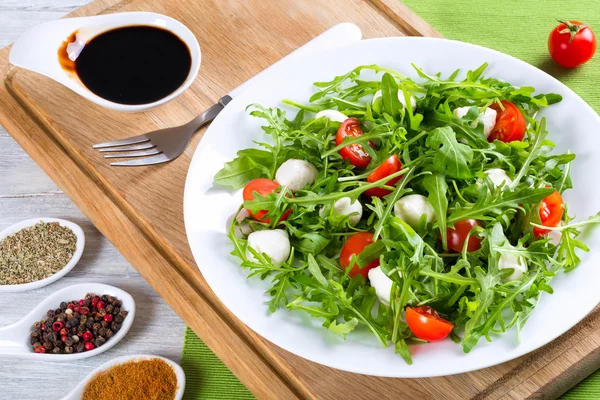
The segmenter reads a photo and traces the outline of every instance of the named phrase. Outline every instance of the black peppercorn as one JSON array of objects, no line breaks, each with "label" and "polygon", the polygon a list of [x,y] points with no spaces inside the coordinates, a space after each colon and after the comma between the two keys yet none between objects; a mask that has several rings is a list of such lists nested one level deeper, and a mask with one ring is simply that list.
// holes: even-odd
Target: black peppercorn
[{"label": "black peppercorn", "polygon": [[[122,309],[122,302],[113,296],[88,293],[83,299],[60,303],[60,308],[47,311],[46,315],[41,320],[34,323],[28,340],[33,349],[43,346],[37,353],[67,354],[87,352],[85,345],[89,342],[91,347],[99,347],[103,345],[118,331],[122,328],[122,324],[129,313]],[[52,329],[55,323],[61,323],[60,333]],[[97,306],[97,302],[105,303],[100,310]],[[74,312],[76,307],[81,312]],[[83,340],[84,333],[87,341]]]}]

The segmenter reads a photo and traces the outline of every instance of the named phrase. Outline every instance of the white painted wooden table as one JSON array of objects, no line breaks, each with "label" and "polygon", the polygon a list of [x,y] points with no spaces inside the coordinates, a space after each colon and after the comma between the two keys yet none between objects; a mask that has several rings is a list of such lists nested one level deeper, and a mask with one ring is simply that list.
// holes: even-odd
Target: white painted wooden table
[{"label": "white painted wooden table", "polygon": [[[98,356],[75,362],[40,362],[0,359],[0,400],[21,400],[60,399],[93,369],[112,358],[128,354],[145,353],[161,355],[180,363],[185,324],[166,304],[117,251],[94,227],[74,205],[0,126],[0,230],[20,220],[43,216],[64,218],[78,223],[85,231],[87,244],[82,258],[76,267],[66,276],[57,282],[43,289],[21,293],[0,295],[0,327],[15,322],[49,294],[68,285],[85,282],[99,282],[117,286],[129,292],[136,299],[137,311],[136,319],[127,336],[112,349]],[[36,24],[61,17],[90,0],[0,0],[0,48],[12,42],[26,29]]]}]

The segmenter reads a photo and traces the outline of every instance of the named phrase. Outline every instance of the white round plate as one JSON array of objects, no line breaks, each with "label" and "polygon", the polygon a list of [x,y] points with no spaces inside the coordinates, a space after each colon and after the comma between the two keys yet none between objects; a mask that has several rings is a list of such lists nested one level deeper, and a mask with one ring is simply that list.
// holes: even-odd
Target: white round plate
[{"label": "white round plate", "polygon": [[265,304],[268,284],[256,278],[246,280],[247,273],[230,254],[232,247],[225,234],[225,220],[241,205],[242,194],[213,185],[213,178],[226,162],[234,158],[238,150],[255,146],[252,141],[265,137],[260,128],[264,121],[248,115],[246,106],[253,103],[286,109],[290,120],[296,114],[294,109],[282,105],[281,100],[288,98],[305,104],[314,91],[313,82],[329,80],[359,65],[376,64],[397,70],[416,79],[411,62],[431,74],[440,72],[447,77],[458,67],[464,72],[478,67],[485,62],[491,64],[484,75],[499,78],[519,86],[534,86],[538,92],[552,92],[562,94],[563,101],[543,112],[548,120],[549,138],[557,144],[556,152],[570,150],[578,155],[572,166],[572,176],[575,189],[567,192],[565,199],[570,205],[570,211],[582,219],[600,210],[600,190],[595,175],[600,169],[600,134],[600,118],[581,98],[554,78],[526,63],[496,51],[460,42],[440,39],[404,37],[367,40],[302,59],[281,74],[263,79],[236,98],[224,109],[205,134],[194,156],[187,178],[184,200],[185,223],[189,242],[194,256],[204,277],[221,301],[250,328],[271,342],[297,355],[327,366],[358,373],[390,377],[428,377],[461,373],[495,365],[521,356],[546,344],[576,324],[599,303],[600,257],[600,229],[584,236],[592,252],[582,255],[582,264],[571,273],[559,275],[552,283],[555,291],[553,295],[544,295],[521,334],[522,342],[517,344],[514,330],[493,338],[490,344],[484,339],[468,354],[463,353],[461,346],[450,341],[411,346],[413,365],[409,366],[390,347],[382,348],[368,332],[352,334],[344,341],[320,326],[321,322],[302,313],[282,310],[270,315]]},{"label": "white round plate", "polygon": [[52,275],[46,278],[28,283],[11,285],[0,285],[0,293],[5,292],[19,292],[37,289],[48,285],[56,281],[64,276],[73,269],[80,259],[83,253],[85,245],[85,236],[81,227],[74,223],[66,220],[54,218],[32,218],[12,225],[0,232],[0,241],[5,238],[21,230],[35,225],[40,222],[48,223],[57,222],[62,226],[71,229],[77,238],[76,249],[70,261],[61,269]]}]

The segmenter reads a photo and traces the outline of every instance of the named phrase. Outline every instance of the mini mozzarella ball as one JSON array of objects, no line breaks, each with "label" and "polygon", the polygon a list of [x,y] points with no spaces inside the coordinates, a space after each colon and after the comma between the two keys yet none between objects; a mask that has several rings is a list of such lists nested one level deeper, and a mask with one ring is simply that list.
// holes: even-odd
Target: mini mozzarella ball
[{"label": "mini mozzarella ball", "polygon": [[501,255],[499,261],[498,266],[499,270],[510,268],[514,269],[514,272],[509,276],[504,279],[504,282],[519,281],[523,278],[524,273],[528,271],[527,263],[524,257],[520,256],[510,255]]},{"label": "mini mozzarella ball", "polygon": [[[272,264],[279,268],[288,258],[290,254],[291,247],[288,235],[286,231],[281,229],[276,229],[272,230],[263,230],[250,233],[247,240],[247,245],[260,254],[266,254],[271,260]],[[247,259],[254,262],[257,261],[253,254],[247,249],[246,254]]]},{"label": "mini mozzarella ball", "polygon": [[282,164],[278,169],[275,176],[275,180],[281,185],[287,187],[293,191],[299,190],[305,187],[306,185],[314,183],[318,173],[318,171],[316,167],[310,163],[303,160],[293,159],[289,159]]},{"label": "mini mozzarella ball", "polygon": [[362,216],[363,208],[361,204],[358,200],[351,202],[351,199],[348,197],[343,197],[334,203],[332,211],[333,215],[345,215],[350,216],[348,221],[351,226],[356,226],[359,222]]},{"label": "mini mozzarella ball", "polygon": [[382,303],[388,306],[390,305],[390,296],[392,288],[393,281],[381,270],[381,267],[377,267],[372,269],[368,271],[368,276],[371,286],[375,289],[378,300]]},{"label": "mini mozzarella ball", "polygon": [[[557,230],[550,230],[546,237],[550,239],[549,243],[550,243],[555,246],[559,246],[562,236],[562,232]],[[562,226],[562,222],[561,221],[558,226]]]},{"label": "mini mozzarella ball", "polygon": [[[484,173],[491,181],[494,187],[497,188],[501,186],[508,186],[513,183],[511,177],[510,179],[503,169],[495,168],[484,171]],[[483,179],[478,179],[476,184],[479,189],[483,184]]]},{"label": "mini mozzarella ball", "polygon": [[435,213],[431,204],[426,197],[418,194],[412,194],[403,197],[394,203],[394,212],[395,216],[401,219],[412,227],[417,228],[422,215],[425,215],[426,221],[428,223],[435,221]]},{"label": "mini mozzarella ball", "polygon": [[348,117],[342,113],[336,110],[326,109],[328,110],[323,110],[317,113],[315,117],[315,119],[324,118],[326,118],[333,122],[337,122],[341,123],[345,121]]},{"label": "mini mozzarella ball", "polygon": [[252,233],[252,229],[250,225],[242,222],[251,215],[247,209],[241,209],[237,214],[235,213],[231,214],[226,223],[226,229],[228,233],[235,218],[238,224],[234,230],[236,238],[242,238]]},{"label": "mini mozzarella ball", "polygon": [[[398,90],[398,99],[403,106],[404,107],[406,107],[406,102],[402,90]],[[417,104],[414,96],[410,95],[410,103],[413,110],[416,109]],[[373,96],[372,103],[376,103],[375,102],[378,98],[382,97],[382,93],[379,89]]]},{"label": "mini mozzarella ball", "polygon": [[[484,128],[484,134],[486,138],[488,138],[496,123],[496,119],[497,113],[494,109],[488,108],[482,113],[479,113],[477,120],[483,124]],[[469,106],[457,108],[453,111],[453,115],[457,118],[461,119],[467,114],[471,107]],[[475,127],[478,125],[474,122],[471,126]]]}]

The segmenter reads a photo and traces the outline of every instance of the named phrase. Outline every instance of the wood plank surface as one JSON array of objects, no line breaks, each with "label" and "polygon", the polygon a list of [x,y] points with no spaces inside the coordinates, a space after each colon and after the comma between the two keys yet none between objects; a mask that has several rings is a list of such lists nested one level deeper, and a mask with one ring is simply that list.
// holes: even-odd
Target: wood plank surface
[{"label": "wood plank surface", "polygon": [[[156,293],[105,237],[94,226],[14,140],[0,126],[0,231],[20,220],[42,216],[58,217],[73,221],[82,226],[86,236],[86,248],[78,265],[66,276],[57,282],[41,289],[23,293],[1,294],[0,299],[0,326],[13,323],[48,295],[66,286],[86,282],[99,282],[121,287],[130,293],[136,300],[139,311],[132,327],[125,339],[112,349],[96,357],[67,363],[49,362],[33,362],[29,360],[11,360],[9,368],[4,361],[0,371],[1,399],[40,400],[43,387],[43,397],[53,399],[62,398],[96,367],[115,357],[131,354],[158,354],[180,363],[185,323]],[[88,0],[3,0],[0,4],[0,47],[6,46],[17,38],[25,29],[39,23],[59,18],[76,8],[88,2]]]},{"label": "wood plank surface", "polygon": [[112,169],[91,148],[92,144],[183,123],[214,103],[222,95],[337,22],[354,22],[362,28],[365,37],[395,36],[421,32],[439,36],[403,6],[392,0],[315,0],[311,1],[275,0],[237,2],[233,0],[196,2],[181,0],[98,0],[75,12],[77,16],[122,11],[152,11],[166,14],[181,20],[196,34],[203,48],[203,63],[198,79],[185,94],[171,103],[146,113],[126,115],[106,110],[87,102],[51,80],[26,71],[8,69],[6,49],[0,53],[0,76],[4,82],[0,90],[0,120],[15,138],[157,291],[258,398],[321,398],[334,399],[439,398],[444,399],[554,397],[599,364],[597,349],[600,339],[600,320],[595,313],[557,341],[529,355],[495,367],[456,376],[427,379],[392,379],[362,376],[330,369],[297,357],[259,338],[225,309],[202,278],[189,251],[182,219],[182,192],[188,165],[202,134],[197,134],[184,154],[172,163],[140,169]]}]

